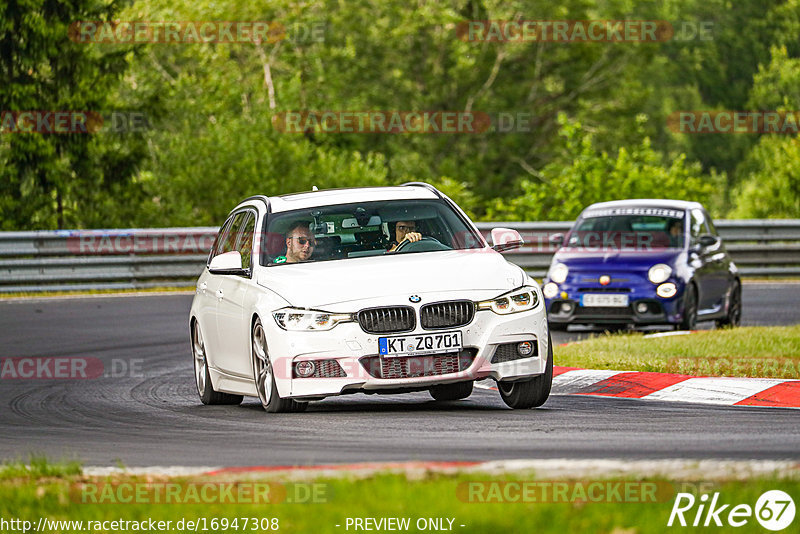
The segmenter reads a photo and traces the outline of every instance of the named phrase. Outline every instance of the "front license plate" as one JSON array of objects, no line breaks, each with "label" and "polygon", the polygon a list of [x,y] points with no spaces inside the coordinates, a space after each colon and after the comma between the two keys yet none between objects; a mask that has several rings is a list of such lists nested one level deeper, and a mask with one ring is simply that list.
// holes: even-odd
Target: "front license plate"
[{"label": "front license plate", "polygon": [[629,303],[628,295],[620,294],[583,294],[581,297],[581,305],[585,307],[627,307]]},{"label": "front license plate", "polygon": [[384,357],[415,356],[459,351],[462,347],[462,333],[458,331],[441,333],[403,336],[382,337],[378,338],[379,354]]}]

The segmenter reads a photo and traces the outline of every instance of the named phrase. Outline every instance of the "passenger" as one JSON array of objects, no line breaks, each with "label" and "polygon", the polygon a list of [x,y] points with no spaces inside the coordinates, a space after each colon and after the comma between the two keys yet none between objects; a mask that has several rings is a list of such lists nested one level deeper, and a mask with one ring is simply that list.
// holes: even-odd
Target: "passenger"
[{"label": "passenger", "polygon": [[391,242],[388,252],[392,252],[404,241],[415,242],[422,239],[422,235],[416,231],[416,225],[415,221],[397,221],[395,225],[395,240]]},{"label": "passenger", "polygon": [[316,241],[309,229],[309,222],[305,221],[298,221],[291,226],[286,233],[286,255],[277,257],[274,263],[296,263],[310,260],[316,246]]}]

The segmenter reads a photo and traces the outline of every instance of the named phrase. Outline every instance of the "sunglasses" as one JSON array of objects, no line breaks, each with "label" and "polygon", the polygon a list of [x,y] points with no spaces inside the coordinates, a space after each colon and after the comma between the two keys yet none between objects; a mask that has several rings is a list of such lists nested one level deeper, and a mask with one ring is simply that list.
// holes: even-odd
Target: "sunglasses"
[{"label": "sunglasses", "polygon": [[304,237],[291,237],[288,239],[296,239],[301,246],[306,246],[304,245],[308,244],[313,247],[315,247],[317,243],[315,239],[311,239]]},{"label": "sunglasses", "polygon": [[404,231],[415,231],[417,227],[413,226],[397,225],[396,228],[397,230]]}]

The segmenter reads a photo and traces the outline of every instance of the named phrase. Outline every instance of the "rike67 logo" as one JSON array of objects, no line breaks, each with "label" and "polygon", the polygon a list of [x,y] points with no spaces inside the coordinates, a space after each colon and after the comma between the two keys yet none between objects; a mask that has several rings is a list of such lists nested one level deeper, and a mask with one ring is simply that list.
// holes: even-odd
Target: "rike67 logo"
[{"label": "rike67 logo", "polygon": [[705,493],[698,498],[690,493],[677,493],[667,526],[689,526],[698,527],[721,526],[740,527],[746,525],[754,517],[761,526],[772,531],[780,531],[792,524],[796,512],[794,500],[785,492],[778,490],[770,490],[760,495],[753,508],[748,504],[738,504],[724,503],[720,497],[720,493],[716,492],[710,497]]}]

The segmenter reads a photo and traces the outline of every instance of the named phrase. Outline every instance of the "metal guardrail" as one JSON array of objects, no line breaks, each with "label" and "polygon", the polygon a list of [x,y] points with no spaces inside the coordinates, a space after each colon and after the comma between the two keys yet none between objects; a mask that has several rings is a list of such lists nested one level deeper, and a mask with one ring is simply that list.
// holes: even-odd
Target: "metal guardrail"
[{"label": "metal guardrail", "polygon": [[[756,219],[752,220],[715,220],[715,225],[724,242],[727,249],[743,276],[769,276],[779,277],[800,276],[800,220],[785,220]],[[528,273],[535,277],[544,277],[556,248],[549,245],[549,238],[554,234],[568,231],[573,222],[524,222],[522,223],[482,223],[477,225],[486,236],[492,227],[501,226],[518,230],[526,242],[526,247],[504,254],[509,260],[524,268]]]},{"label": "metal guardrail", "polygon": [[[214,227],[190,228],[0,232],[0,292],[81,290],[90,289],[127,289],[169,286],[191,287],[202,270],[218,229]],[[715,222],[728,250],[744,276],[800,276],[800,220],[720,220]],[[478,223],[478,227],[486,236],[493,227],[505,227],[519,230],[527,244],[522,248],[505,254],[509,260],[521,266],[534,277],[544,277],[555,249],[549,242],[551,235],[568,231],[573,222]]]}]

